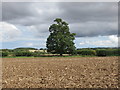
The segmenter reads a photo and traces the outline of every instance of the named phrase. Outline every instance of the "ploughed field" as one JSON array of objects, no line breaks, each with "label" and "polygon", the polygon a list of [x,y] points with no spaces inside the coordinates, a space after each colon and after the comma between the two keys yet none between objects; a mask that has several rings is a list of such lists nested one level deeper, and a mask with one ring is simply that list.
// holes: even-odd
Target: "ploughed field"
[{"label": "ploughed field", "polygon": [[118,57],[42,57],[38,58],[34,57],[36,58],[3,58],[3,62],[2,67],[3,73],[2,80],[3,88],[117,88],[118,86]]}]

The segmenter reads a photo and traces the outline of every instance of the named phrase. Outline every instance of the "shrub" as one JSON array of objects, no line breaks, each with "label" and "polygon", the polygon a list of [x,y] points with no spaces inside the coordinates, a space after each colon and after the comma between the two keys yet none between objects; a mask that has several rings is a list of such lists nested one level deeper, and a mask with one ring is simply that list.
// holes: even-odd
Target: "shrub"
[{"label": "shrub", "polygon": [[33,53],[28,51],[15,51],[14,54],[14,56],[33,56]]},{"label": "shrub", "polygon": [[118,55],[118,49],[107,49],[106,52],[106,56],[113,56]]},{"label": "shrub", "polygon": [[97,49],[96,51],[96,55],[99,56],[106,56],[106,50],[104,49]]},{"label": "shrub", "polygon": [[33,54],[34,57],[38,57],[47,53],[43,52],[35,51]]},{"label": "shrub", "polygon": [[8,56],[8,52],[2,51],[4,52],[0,52],[0,56],[3,57],[4,57]]},{"label": "shrub", "polygon": [[120,49],[114,49],[113,52],[115,56],[120,56]]},{"label": "shrub", "polygon": [[96,50],[97,56],[118,56],[119,54],[119,50],[117,49],[98,49]]},{"label": "shrub", "polygon": [[118,56],[120,56],[120,50],[119,48],[117,54],[118,52]]},{"label": "shrub", "polygon": [[77,54],[82,55],[92,55],[90,56],[96,55],[96,51],[94,50],[77,50]]}]

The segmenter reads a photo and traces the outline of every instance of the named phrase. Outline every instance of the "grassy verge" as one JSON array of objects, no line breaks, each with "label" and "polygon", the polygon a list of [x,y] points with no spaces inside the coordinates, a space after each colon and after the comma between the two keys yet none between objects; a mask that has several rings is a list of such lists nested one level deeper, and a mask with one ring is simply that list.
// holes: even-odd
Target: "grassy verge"
[{"label": "grassy verge", "polygon": [[[36,56],[36,57],[112,57],[115,56],[115,55],[112,55],[112,56],[90,56],[90,55],[71,55],[71,56],[59,56],[59,55],[41,55],[41,56]],[[0,58],[36,58],[34,56],[29,56],[29,57],[26,56],[6,56],[6,57],[0,57]],[[117,56],[117,55],[116,55]]]},{"label": "grassy verge", "polygon": [[[96,56],[79,56],[75,55],[77,56],[37,56],[40,57],[98,57]],[[17,57],[13,56],[8,56],[6,57],[0,57],[1,58],[36,58],[34,56],[30,57],[24,56]]]},{"label": "grassy verge", "polygon": [[33,56],[31,57],[24,56],[18,57],[12,56],[8,56],[6,57],[0,57],[1,58],[33,58]]}]

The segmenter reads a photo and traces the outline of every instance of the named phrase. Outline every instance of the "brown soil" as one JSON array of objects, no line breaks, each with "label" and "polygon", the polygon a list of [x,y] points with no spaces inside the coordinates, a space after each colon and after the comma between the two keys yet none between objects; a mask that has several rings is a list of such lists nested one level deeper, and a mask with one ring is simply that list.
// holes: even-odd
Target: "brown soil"
[{"label": "brown soil", "polygon": [[3,88],[118,88],[118,57],[71,57],[48,57],[50,58],[44,57],[40,57],[42,58],[3,58],[3,74],[2,79],[3,77],[2,85],[3,83]]}]

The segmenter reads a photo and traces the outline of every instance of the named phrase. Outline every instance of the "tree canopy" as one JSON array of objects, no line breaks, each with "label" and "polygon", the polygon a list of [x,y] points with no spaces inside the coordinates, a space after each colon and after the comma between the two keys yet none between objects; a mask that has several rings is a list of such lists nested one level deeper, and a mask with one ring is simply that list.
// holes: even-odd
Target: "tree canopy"
[{"label": "tree canopy", "polygon": [[53,21],[57,23],[51,25],[49,28],[50,35],[49,36],[47,39],[46,45],[48,53],[49,52],[54,53],[62,55],[63,54],[74,54],[75,52],[76,47],[74,46],[74,42],[73,42],[75,38],[74,36],[77,34],[73,33],[70,33],[68,23],[67,23],[61,19],[59,18],[57,18]]}]

